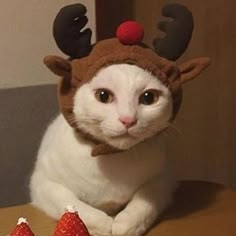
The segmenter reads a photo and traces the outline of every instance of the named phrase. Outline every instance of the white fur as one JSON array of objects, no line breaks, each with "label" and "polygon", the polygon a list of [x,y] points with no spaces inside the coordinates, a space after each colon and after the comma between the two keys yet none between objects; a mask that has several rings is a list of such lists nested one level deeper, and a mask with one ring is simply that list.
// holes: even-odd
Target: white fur
[{"label": "white fur", "polygon": [[[149,73],[135,66],[123,64],[119,65],[113,65],[101,70],[90,82],[83,85],[77,92],[74,102],[74,111],[78,125],[82,129],[113,146],[128,150],[120,153],[91,157],[91,150],[94,144],[84,140],[69,125],[60,114],[49,127],[42,141],[34,171],[30,182],[32,202],[51,216],[58,219],[67,205],[74,205],[87,226],[91,234],[95,236],[139,236],[148,230],[160,214],[168,205],[174,187],[174,183],[165,153],[165,141],[163,135],[153,136],[168,126],[172,110],[172,100],[168,89],[156,78]],[[161,96],[156,104],[146,106],[138,103],[138,97],[144,91],[151,88],[162,91]],[[96,100],[94,94],[97,88],[107,88],[114,93],[115,99],[112,103],[104,104]],[[137,124],[127,130],[119,120],[119,116],[136,116]]]}]

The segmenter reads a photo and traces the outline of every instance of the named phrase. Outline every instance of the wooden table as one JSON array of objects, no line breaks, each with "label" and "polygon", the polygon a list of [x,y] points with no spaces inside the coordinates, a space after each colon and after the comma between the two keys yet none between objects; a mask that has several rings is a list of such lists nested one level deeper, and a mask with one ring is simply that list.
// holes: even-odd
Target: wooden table
[{"label": "wooden table", "polygon": [[[236,191],[226,189],[219,185],[200,182],[182,182],[177,192],[176,192],[174,204],[161,218],[161,221],[145,236],[236,236]],[[28,204],[26,205],[0,209],[0,236],[4,236],[10,233],[14,227],[18,218],[22,216],[26,217],[30,223],[32,229],[37,236],[52,236],[56,222],[40,211]]]}]

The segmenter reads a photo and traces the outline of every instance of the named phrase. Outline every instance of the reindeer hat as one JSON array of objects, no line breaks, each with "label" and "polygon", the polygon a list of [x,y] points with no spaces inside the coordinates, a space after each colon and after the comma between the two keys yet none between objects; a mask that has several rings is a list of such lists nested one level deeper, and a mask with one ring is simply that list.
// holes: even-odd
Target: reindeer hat
[{"label": "reindeer hat", "polygon": [[[62,77],[58,89],[58,97],[61,111],[65,118],[72,127],[78,130],[74,117],[73,108],[73,99],[76,92],[79,87],[93,78],[100,69],[113,64],[119,64],[123,63],[132,64],[150,72],[159,79],[168,87],[172,95],[173,103],[173,110],[172,121],[175,117],[181,104],[182,98],[182,84],[194,78],[204,69],[209,65],[210,59],[205,57],[193,59],[179,66],[174,61],[180,57],[186,49],[190,41],[193,29],[193,18],[191,12],[185,7],[181,5],[175,4],[168,5],[163,8],[163,16],[172,18],[172,21],[161,21],[158,28],[166,33],[164,38],[156,38],[153,42],[154,49],[150,48],[142,42],[143,35],[143,31],[140,25],[133,21],[126,22],[120,25],[115,38],[103,40],[91,46],[91,37],[92,33],[90,29],[81,30],[87,25],[86,8],[80,4],[74,4],[62,8],[56,17],[54,23],[53,32],[56,43],[61,50],[70,57],[68,60],[55,56],[49,56],[45,58],[44,62],[54,73]],[[97,155],[119,151],[80,131],[88,139],[95,144],[92,155]]]}]

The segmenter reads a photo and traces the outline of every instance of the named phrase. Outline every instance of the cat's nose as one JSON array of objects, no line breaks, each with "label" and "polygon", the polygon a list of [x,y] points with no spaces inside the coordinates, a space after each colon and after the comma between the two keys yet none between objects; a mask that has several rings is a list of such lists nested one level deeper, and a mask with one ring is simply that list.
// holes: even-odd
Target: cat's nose
[{"label": "cat's nose", "polygon": [[129,128],[133,126],[137,123],[137,119],[133,117],[123,116],[125,117],[120,117],[119,120],[126,128]]}]

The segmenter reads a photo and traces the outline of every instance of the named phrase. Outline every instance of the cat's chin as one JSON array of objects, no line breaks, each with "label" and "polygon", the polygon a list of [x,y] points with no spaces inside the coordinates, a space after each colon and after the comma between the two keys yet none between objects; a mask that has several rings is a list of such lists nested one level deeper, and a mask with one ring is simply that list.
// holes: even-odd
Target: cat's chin
[{"label": "cat's chin", "polygon": [[135,130],[131,130],[119,135],[113,136],[105,136],[104,141],[108,144],[114,147],[122,150],[126,150],[131,148],[148,139],[158,135],[162,134],[162,132],[168,128],[168,125],[164,125],[159,131],[155,132],[148,133],[142,132],[132,132]]},{"label": "cat's chin", "polygon": [[140,142],[141,141],[140,138],[135,137],[131,135],[128,133],[121,135],[118,136],[108,137],[107,136],[105,142],[110,145],[114,147],[122,150],[126,150],[134,146]]}]

